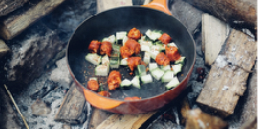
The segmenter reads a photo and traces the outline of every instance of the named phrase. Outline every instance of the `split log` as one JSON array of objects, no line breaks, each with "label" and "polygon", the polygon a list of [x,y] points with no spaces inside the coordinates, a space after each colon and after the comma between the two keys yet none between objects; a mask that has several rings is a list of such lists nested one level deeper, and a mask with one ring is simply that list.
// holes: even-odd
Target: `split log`
[{"label": "split log", "polygon": [[254,65],[257,57],[257,48],[256,41],[252,38],[245,34],[239,31],[234,29],[231,33],[227,41],[215,62],[212,66],[206,82],[205,81],[204,87],[201,92],[197,99],[197,102],[203,105],[207,106],[211,109],[216,111],[223,116],[227,116],[233,114],[235,108],[240,96],[242,96],[246,89],[246,85],[247,81],[250,71]]},{"label": "split log", "polygon": [[4,16],[13,11],[24,5],[24,3],[28,2],[28,0],[4,0],[0,1],[0,17],[3,16]]},{"label": "split log", "polygon": [[87,106],[86,101],[83,94],[78,90],[77,91],[76,85],[77,84],[73,83],[65,97],[54,119],[54,120],[59,121],[63,121],[72,124],[80,124],[84,122],[87,116]]},{"label": "split log", "polygon": [[204,13],[202,16],[202,51],[204,52],[205,56],[205,64],[207,65],[211,65],[216,59],[218,55],[220,50],[221,50],[221,46],[225,43],[225,41],[228,36],[230,28],[229,25],[213,16],[208,14],[209,13]]},{"label": "split log", "polygon": [[132,6],[132,0],[114,0],[110,1],[106,0],[97,0],[97,12],[101,12],[106,10],[109,9],[122,6]]},{"label": "split log", "polygon": [[257,16],[256,12],[257,8],[257,1],[255,0],[184,0],[191,4],[204,11],[209,13],[222,20],[231,24],[241,24],[239,25],[245,26],[251,30],[257,30]]},{"label": "split log", "polygon": [[96,129],[136,129],[140,128],[142,124],[154,114],[157,112],[149,112],[151,113],[143,114],[132,115],[128,114],[123,115],[119,114],[113,114],[110,116],[104,121],[99,125],[98,125]]},{"label": "split log", "polygon": [[9,48],[4,41],[0,39],[0,58],[1,58],[7,53],[11,50]]},{"label": "split log", "polygon": [[66,0],[43,0],[34,5],[31,4],[30,7],[26,7],[26,10],[24,9],[21,11],[18,10],[2,19],[1,21],[0,28],[0,36],[7,40],[9,40],[20,34],[23,31],[33,24],[35,22],[41,18],[49,13],[59,5],[65,1]]},{"label": "split log", "polygon": [[92,129],[96,129],[98,125],[99,125],[111,115],[113,113],[110,113],[106,111],[101,110],[96,108],[93,108],[92,112],[93,110],[93,112],[91,116],[91,118],[88,128]]}]

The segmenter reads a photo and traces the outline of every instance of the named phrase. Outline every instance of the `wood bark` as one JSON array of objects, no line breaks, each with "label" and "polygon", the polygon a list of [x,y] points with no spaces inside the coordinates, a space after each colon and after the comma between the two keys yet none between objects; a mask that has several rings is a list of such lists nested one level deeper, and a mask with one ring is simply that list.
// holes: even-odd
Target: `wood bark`
[{"label": "wood bark", "polygon": [[86,101],[83,94],[78,90],[77,91],[76,85],[77,84],[73,83],[68,92],[64,98],[64,99],[55,117],[55,120],[59,121],[63,121],[72,124],[80,124],[84,122],[87,116],[87,106]]},{"label": "wood bark", "polygon": [[227,116],[233,114],[237,103],[240,97],[245,92],[246,88],[247,81],[250,71],[254,65],[257,57],[257,47],[255,39],[237,30],[233,29],[226,43],[223,47],[221,51],[215,62],[212,66],[206,82],[205,81],[204,87],[201,92],[197,99],[197,102],[203,105],[207,106],[211,109],[216,111],[223,116]]},{"label": "wood bark", "polygon": [[19,34],[30,26],[35,22],[41,18],[49,13],[59,5],[65,1],[66,0],[43,0],[35,4],[31,4],[30,7],[26,7],[26,9],[22,9],[21,11],[16,11],[10,15],[7,16],[1,20],[0,29],[0,36],[7,40],[9,40],[13,38]]},{"label": "wood bark", "polygon": [[27,1],[28,3],[28,0],[1,0],[0,3],[0,17],[3,16],[4,16],[13,11],[24,5]]},{"label": "wood bark", "polygon": [[257,6],[257,1],[255,0],[184,0],[196,7],[204,11],[209,13],[222,20],[228,22],[232,24],[239,24],[248,28],[252,30],[257,30],[257,12],[256,14]]}]

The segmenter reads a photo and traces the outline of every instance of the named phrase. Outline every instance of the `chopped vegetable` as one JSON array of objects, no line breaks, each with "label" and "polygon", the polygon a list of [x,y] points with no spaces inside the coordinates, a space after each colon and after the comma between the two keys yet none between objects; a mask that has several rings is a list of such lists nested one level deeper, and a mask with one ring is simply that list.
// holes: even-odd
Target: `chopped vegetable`
[{"label": "chopped vegetable", "polygon": [[156,68],[150,71],[152,76],[157,80],[159,81],[164,74],[164,71],[159,68]]},{"label": "chopped vegetable", "polygon": [[120,64],[120,53],[118,52],[113,52],[110,58],[110,68],[119,68]]},{"label": "chopped vegetable", "polygon": [[150,71],[158,67],[157,63],[149,63],[149,69]]},{"label": "chopped vegetable", "polygon": [[176,46],[174,47],[178,48],[174,42],[167,44],[167,46]]},{"label": "chopped vegetable", "polygon": [[107,41],[111,43],[112,44],[114,44],[116,42],[116,38],[115,35],[111,35],[108,37],[103,39],[102,42]]},{"label": "chopped vegetable", "polygon": [[167,88],[165,89],[170,89],[175,87],[179,85],[180,83],[177,77],[174,77],[165,87]]},{"label": "chopped vegetable", "polygon": [[117,44],[112,44],[112,50],[117,52],[121,52],[120,51],[121,46]]},{"label": "chopped vegetable", "polygon": [[98,65],[95,69],[95,75],[100,76],[108,76],[109,70],[109,65]]},{"label": "chopped vegetable", "polygon": [[153,82],[152,76],[149,74],[141,76],[141,80],[143,83],[144,84]]},{"label": "chopped vegetable", "polygon": [[174,75],[173,71],[167,70],[169,71],[166,71],[162,77],[162,82],[169,82],[173,79]]},{"label": "chopped vegetable", "polygon": [[102,63],[101,61],[102,65],[109,65],[110,61],[109,63],[109,59],[108,55],[104,55],[106,56],[102,57]]},{"label": "chopped vegetable", "polygon": [[125,58],[121,60],[120,65],[127,66],[128,65],[127,60],[129,58]]},{"label": "chopped vegetable", "polygon": [[178,64],[176,65],[172,65],[173,70],[174,74],[175,75],[182,71],[182,64]]},{"label": "chopped vegetable", "polygon": [[160,48],[158,46],[154,45],[150,48],[150,53],[149,51],[151,58],[155,60],[157,55],[160,53]]},{"label": "chopped vegetable", "polygon": [[126,36],[125,36],[122,41],[123,45],[124,46],[126,42],[129,38]]},{"label": "chopped vegetable", "polygon": [[149,52],[145,52],[144,55],[143,61],[147,64],[151,63],[150,62],[150,53]]},{"label": "chopped vegetable", "polygon": [[164,72],[168,70],[172,70],[171,69],[170,65],[165,65],[167,66],[163,66],[162,69]]},{"label": "chopped vegetable", "polygon": [[131,81],[132,85],[135,87],[140,89],[141,88],[140,85],[140,77],[139,76],[135,76]]},{"label": "chopped vegetable", "polygon": [[145,34],[152,40],[154,41],[161,37],[162,35],[161,31],[154,30],[152,31],[149,29],[148,29]]},{"label": "chopped vegetable", "polygon": [[127,32],[125,31],[119,31],[121,32],[116,32],[116,39],[118,40],[122,40],[127,34]]},{"label": "chopped vegetable", "polygon": [[175,64],[180,64],[184,65],[185,63],[185,57],[181,56],[178,60],[175,61]]},{"label": "chopped vegetable", "polygon": [[132,83],[130,80],[126,79],[125,79],[121,82],[120,86],[123,88],[124,87],[129,87],[133,84]]},{"label": "chopped vegetable", "polygon": [[143,65],[138,65],[137,68],[137,72],[139,76],[147,75],[146,74],[146,67]]},{"label": "chopped vegetable", "polygon": [[99,54],[93,53],[88,53],[85,57],[86,60],[91,63],[95,65],[99,65],[101,61],[101,56],[97,55]]}]

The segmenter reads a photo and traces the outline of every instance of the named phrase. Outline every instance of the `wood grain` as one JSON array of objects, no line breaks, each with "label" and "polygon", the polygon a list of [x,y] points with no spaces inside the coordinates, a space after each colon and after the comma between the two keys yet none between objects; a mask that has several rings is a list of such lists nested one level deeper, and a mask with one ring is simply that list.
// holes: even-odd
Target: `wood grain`
[{"label": "wood grain", "polygon": [[0,17],[3,16],[4,16],[13,11],[21,7],[21,5],[22,7],[24,3],[28,2],[28,0],[1,0],[0,3]]},{"label": "wood grain", "polygon": [[223,47],[218,57],[215,62],[212,66],[206,82],[205,81],[204,87],[201,92],[197,99],[197,102],[210,108],[217,111],[223,115],[226,116],[233,114],[235,108],[240,96],[242,96],[246,89],[247,81],[250,71],[254,65],[257,57],[257,45],[255,40],[249,36],[245,34],[240,31],[233,29],[226,43]]},{"label": "wood grain", "polygon": [[41,1],[35,5],[33,5],[27,10],[15,13],[12,13],[12,15],[9,15],[1,21],[0,28],[0,36],[7,40],[9,40],[13,38],[19,34],[30,26],[35,22],[41,18],[49,13],[59,5],[65,1],[66,0],[43,0]]}]

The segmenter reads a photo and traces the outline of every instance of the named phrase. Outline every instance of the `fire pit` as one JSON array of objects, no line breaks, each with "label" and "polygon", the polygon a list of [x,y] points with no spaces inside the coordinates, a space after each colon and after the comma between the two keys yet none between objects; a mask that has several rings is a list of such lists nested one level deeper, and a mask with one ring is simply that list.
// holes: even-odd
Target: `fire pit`
[{"label": "fire pit", "polygon": [[[195,6],[196,2],[190,2],[187,0],[168,0],[167,4],[172,14],[185,25],[194,38],[197,50],[197,56],[192,75],[185,91],[177,98],[160,110],[144,114],[134,115],[123,115],[115,114],[94,108],[86,101],[83,96],[77,89],[68,71],[65,57],[65,50],[68,40],[76,28],[82,21],[99,12],[112,7],[127,5],[140,5],[148,3],[148,0],[134,1],[117,0],[112,2],[97,0],[59,0],[55,1],[35,0],[22,0],[21,2],[11,1],[17,4],[14,6],[7,0],[5,4],[11,6],[5,10],[0,10],[1,33],[0,44],[0,99],[5,101],[0,106],[0,117],[4,117],[0,124],[0,128],[12,128],[57,129],[120,128],[168,129],[203,128],[227,128],[231,129],[240,128],[257,128],[256,124],[257,106],[257,85],[256,48],[251,49],[246,47],[256,47],[256,40],[253,29],[249,22],[245,24],[237,22],[223,21],[219,20],[221,16],[212,15],[213,11],[208,11],[212,14],[206,14],[207,10],[199,6]],[[227,82],[231,82],[230,78],[234,78],[236,84],[240,82],[238,86],[243,86],[238,89],[234,84],[224,82],[219,79],[224,77]],[[8,27],[16,27],[15,23],[23,26],[16,30]],[[251,3],[247,0],[240,0],[247,6]],[[12,95],[17,107],[16,109],[11,99]],[[31,18],[27,25],[22,21]],[[214,99],[219,97],[223,98],[216,103]],[[232,103],[227,107],[222,107],[223,103],[225,104]],[[231,99],[230,91],[233,91],[234,95]],[[212,84],[216,81],[222,86]],[[214,43],[220,46],[212,48]],[[9,89],[9,93],[5,91],[5,86]],[[218,94],[213,93],[217,88]],[[244,49],[243,53],[238,49]],[[210,98],[206,97],[209,92]],[[244,80],[237,80],[241,77]],[[39,12],[34,14],[29,12]],[[214,38],[221,39],[216,41]],[[237,43],[233,46],[231,43]],[[225,99],[223,94],[227,95]],[[42,9],[44,12],[40,13]]]}]

